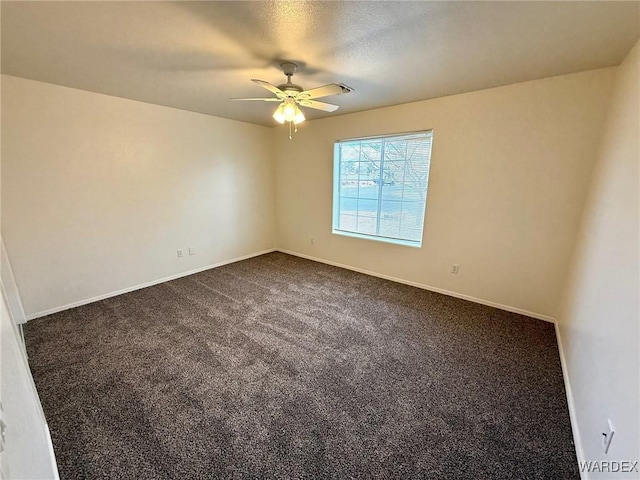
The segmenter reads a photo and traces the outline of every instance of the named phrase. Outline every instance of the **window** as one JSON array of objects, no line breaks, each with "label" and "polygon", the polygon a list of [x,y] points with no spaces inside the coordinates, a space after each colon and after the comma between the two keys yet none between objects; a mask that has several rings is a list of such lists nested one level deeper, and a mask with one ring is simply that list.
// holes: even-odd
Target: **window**
[{"label": "window", "polygon": [[432,137],[432,131],[417,133],[336,141],[334,149],[333,233],[419,247],[421,246],[426,204]]}]

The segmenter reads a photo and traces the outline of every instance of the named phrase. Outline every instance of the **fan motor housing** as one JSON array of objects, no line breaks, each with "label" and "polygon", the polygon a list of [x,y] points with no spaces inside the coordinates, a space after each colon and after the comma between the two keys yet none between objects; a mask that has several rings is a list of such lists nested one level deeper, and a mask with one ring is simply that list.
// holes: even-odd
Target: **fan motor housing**
[{"label": "fan motor housing", "polygon": [[287,94],[290,94],[294,95],[303,91],[303,89],[301,86],[291,83],[287,83],[279,85],[276,87]]}]

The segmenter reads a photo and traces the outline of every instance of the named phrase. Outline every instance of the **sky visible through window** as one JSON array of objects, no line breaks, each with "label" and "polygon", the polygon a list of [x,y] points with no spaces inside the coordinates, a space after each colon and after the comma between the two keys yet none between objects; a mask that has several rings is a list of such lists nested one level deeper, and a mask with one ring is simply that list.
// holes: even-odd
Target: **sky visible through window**
[{"label": "sky visible through window", "polygon": [[334,233],[351,233],[375,237],[380,240],[389,239],[416,245],[421,245],[426,202],[432,137],[431,131],[423,133],[341,141],[336,144],[335,154],[334,213]]}]

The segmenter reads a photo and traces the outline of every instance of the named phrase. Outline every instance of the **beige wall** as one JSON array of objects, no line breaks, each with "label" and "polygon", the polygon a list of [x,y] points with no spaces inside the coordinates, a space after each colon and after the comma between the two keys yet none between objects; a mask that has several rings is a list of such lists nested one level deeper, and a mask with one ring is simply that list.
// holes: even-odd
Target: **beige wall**
[{"label": "beige wall", "polygon": [[[476,92],[324,119],[302,124],[293,141],[289,141],[283,129],[276,129],[276,204],[279,248],[478,299],[545,318],[555,317],[574,243],[616,68],[612,68],[539,80]],[[333,143],[338,139],[420,130],[434,129],[432,160],[423,246],[417,249],[331,234]],[[461,265],[458,276],[450,273],[452,263]]]},{"label": "beige wall", "polygon": [[[275,247],[275,229],[273,192],[272,137],[269,128],[2,75],[2,234],[28,317],[74,303]],[[176,249],[184,249],[185,257],[177,258]],[[187,247],[196,248],[196,255],[188,256]]]},{"label": "beige wall", "polygon": [[[640,309],[640,253],[640,180],[640,43],[636,45],[618,69],[615,87],[598,160],[593,176],[563,310],[558,322],[567,375],[571,392],[583,458],[587,460],[640,460],[639,417]],[[603,455],[600,436],[607,426],[607,418],[612,419],[616,430],[609,455]],[[593,474],[591,478],[638,478],[637,472],[627,476],[620,473]]]},{"label": "beige wall", "polygon": [[[274,210],[277,214],[278,248],[354,267],[548,319],[556,315],[615,72],[608,68],[304,123],[292,142],[282,127],[272,129],[3,75],[3,214],[2,231],[28,317],[146,283],[276,247]],[[332,145],[335,139],[434,128],[434,144],[423,248],[418,249],[331,235]],[[452,263],[460,264],[460,274],[449,274]],[[185,249],[185,258],[176,258],[177,248]],[[189,257],[187,247],[195,246],[197,255]]]}]

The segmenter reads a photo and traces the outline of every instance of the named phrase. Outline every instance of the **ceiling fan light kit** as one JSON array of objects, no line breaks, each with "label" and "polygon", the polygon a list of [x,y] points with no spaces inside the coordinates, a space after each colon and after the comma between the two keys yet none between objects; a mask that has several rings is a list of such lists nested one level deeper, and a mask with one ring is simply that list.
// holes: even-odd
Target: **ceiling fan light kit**
[{"label": "ceiling fan light kit", "polygon": [[296,125],[303,122],[305,118],[301,110],[291,98],[289,98],[279,105],[273,115],[273,118],[277,121],[282,124],[286,121],[288,122],[292,122]]},{"label": "ceiling fan light kit", "polygon": [[285,62],[280,64],[287,79],[286,83],[276,86],[263,80],[252,79],[253,82],[275,94],[277,97],[255,98],[237,98],[231,100],[246,101],[257,101],[280,102],[273,115],[274,120],[282,124],[289,122],[289,139],[292,139],[292,126],[297,133],[297,125],[303,122],[305,117],[299,106],[330,112],[337,110],[339,106],[314,100],[312,99],[351,92],[353,89],[343,84],[330,84],[305,91],[302,87],[291,82],[291,78],[297,69],[297,64],[290,62]]}]

